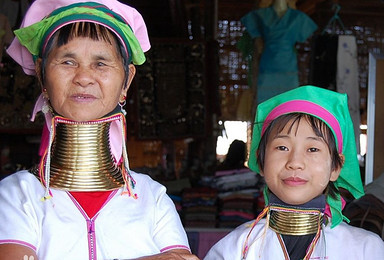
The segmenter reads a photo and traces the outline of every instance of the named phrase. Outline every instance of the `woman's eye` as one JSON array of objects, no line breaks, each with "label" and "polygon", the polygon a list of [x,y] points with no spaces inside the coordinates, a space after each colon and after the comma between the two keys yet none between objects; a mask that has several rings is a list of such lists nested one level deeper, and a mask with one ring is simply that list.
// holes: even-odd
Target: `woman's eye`
[{"label": "woman's eye", "polygon": [[70,60],[67,60],[63,61],[63,64],[68,65],[72,65],[76,64],[72,61]]},{"label": "woman's eye", "polygon": [[312,147],[307,150],[310,152],[317,152],[320,150],[318,148]]},{"label": "woman's eye", "polygon": [[106,66],[106,64],[102,62],[98,62],[97,65],[99,67]]}]

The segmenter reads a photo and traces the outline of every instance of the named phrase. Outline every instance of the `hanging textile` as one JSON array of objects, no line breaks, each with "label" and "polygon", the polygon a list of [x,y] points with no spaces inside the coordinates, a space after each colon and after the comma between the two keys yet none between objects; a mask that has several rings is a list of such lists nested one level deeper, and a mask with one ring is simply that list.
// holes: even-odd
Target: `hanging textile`
[{"label": "hanging textile", "polygon": [[344,35],[345,31],[344,25],[341,19],[338,15],[341,9],[340,5],[334,4],[332,7],[334,13],[320,35],[316,35],[313,39],[309,78],[309,84],[329,89],[342,93],[346,93],[348,97],[349,110],[353,123],[356,142],[357,152],[360,153],[360,123],[361,119],[360,110],[360,94],[358,74],[357,47],[355,36],[351,35]]},{"label": "hanging textile", "polygon": [[360,94],[358,76],[357,48],[355,36],[350,35],[322,34],[314,37],[312,47],[312,52],[309,79],[309,84],[343,93],[347,93],[349,100],[349,109],[353,122],[358,154],[360,150],[359,148],[360,122]]},{"label": "hanging textile", "polygon": [[309,84],[320,87],[332,90],[336,90],[336,81],[337,59],[338,39],[338,35],[324,34],[313,36],[313,39],[311,49],[311,60],[309,76]]},{"label": "hanging textile", "polygon": [[259,65],[257,88],[257,102],[259,103],[271,97],[291,89],[299,86],[297,59],[295,45],[298,42],[303,42],[307,40],[317,28],[317,26],[312,19],[303,12],[294,9],[288,8],[285,14],[281,18],[277,14],[272,6],[267,8],[261,8],[251,11],[240,19],[252,39],[260,37],[263,39],[264,47],[260,58]]},{"label": "hanging textile", "polygon": [[[336,79],[337,91],[341,93],[347,93],[348,99],[349,111],[354,125],[355,133],[356,143],[359,144],[360,126],[360,95],[358,75],[357,47],[355,36],[351,35],[338,35],[337,62],[337,75]],[[359,154],[359,145],[357,145],[357,151]]]}]

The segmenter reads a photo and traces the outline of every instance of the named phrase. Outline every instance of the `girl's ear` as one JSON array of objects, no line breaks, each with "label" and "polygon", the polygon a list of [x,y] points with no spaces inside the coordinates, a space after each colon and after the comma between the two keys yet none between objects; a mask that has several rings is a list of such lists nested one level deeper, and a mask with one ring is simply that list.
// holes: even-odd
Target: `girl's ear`
[{"label": "girl's ear", "polygon": [[345,161],[345,156],[343,154],[339,154],[339,155],[342,160],[342,164],[339,168],[332,171],[330,177],[330,181],[336,181],[340,174],[340,173]]}]

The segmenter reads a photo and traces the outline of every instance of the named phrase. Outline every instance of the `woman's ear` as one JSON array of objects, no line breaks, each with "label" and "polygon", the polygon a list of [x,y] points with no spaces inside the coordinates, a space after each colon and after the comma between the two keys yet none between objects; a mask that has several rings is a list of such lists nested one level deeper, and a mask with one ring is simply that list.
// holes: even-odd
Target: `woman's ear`
[{"label": "woman's ear", "polygon": [[133,64],[129,64],[129,73],[128,78],[126,82],[126,84],[123,88],[121,94],[121,96],[126,96],[127,94],[127,92],[131,84],[136,72],[136,69],[134,65]]},{"label": "woman's ear", "polygon": [[339,154],[340,157],[342,161],[341,166],[331,172],[330,179],[330,181],[336,181],[340,174],[340,173],[345,161],[345,156],[343,154]]},{"label": "woman's ear", "polygon": [[37,79],[41,88],[42,93],[45,99],[48,100],[49,100],[49,98],[48,93],[46,88],[44,88],[43,80],[43,76],[42,69],[43,71],[42,64],[42,59],[40,58],[38,58],[35,63],[35,70]]},{"label": "woman's ear", "polygon": [[35,61],[35,70],[37,79],[42,90],[43,92],[43,87],[42,70],[42,60],[43,59],[39,58]]}]

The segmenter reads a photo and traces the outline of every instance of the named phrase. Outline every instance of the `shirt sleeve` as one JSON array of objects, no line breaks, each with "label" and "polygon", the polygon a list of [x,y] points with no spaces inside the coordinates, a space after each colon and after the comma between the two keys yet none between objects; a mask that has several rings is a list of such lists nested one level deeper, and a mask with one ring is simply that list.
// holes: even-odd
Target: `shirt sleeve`
[{"label": "shirt sleeve", "polygon": [[300,11],[296,11],[298,12],[297,26],[296,31],[297,32],[296,39],[299,42],[305,42],[314,32],[318,27],[316,23],[307,15],[304,13]]},{"label": "shirt sleeve", "polygon": [[243,237],[245,231],[241,225],[239,227],[232,231],[216,243],[208,252],[204,259],[205,260],[225,260],[242,259],[242,244],[244,240]]},{"label": "shirt sleeve", "polygon": [[256,11],[252,11],[248,13],[241,18],[241,22],[244,26],[248,33],[253,39],[258,37],[262,37],[262,31],[259,29],[262,28],[261,21]]},{"label": "shirt sleeve", "polygon": [[[35,250],[37,246],[39,234],[38,234],[36,213],[32,204],[33,203],[28,194],[34,189],[28,180],[31,179],[32,182],[38,182],[36,178],[26,170],[22,172],[19,172],[7,177],[0,182],[0,217],[1,221],[0,228],[0,244],[5,243],[13,243],[27,246]],[[42,203],[39,199],[38,201]]]},{"label": "shirt sleeve", "polygon": [[153,238],[155,242],[159,247],[161,252],[163,252],[174,249],[186,249],[190,251],[187,236],[180,219],[179,215],[176,210],[174,203],[166,193],[165,187],[155,182],[151,184],[153,186],[151,190],[155,192],[156,200],[155,225]]}]

